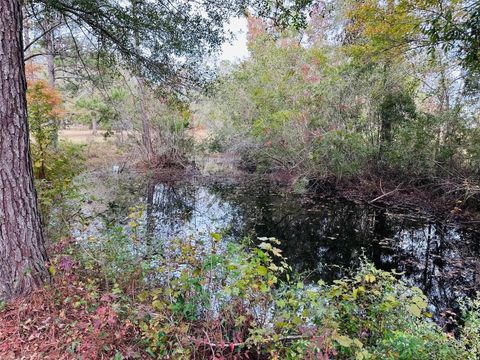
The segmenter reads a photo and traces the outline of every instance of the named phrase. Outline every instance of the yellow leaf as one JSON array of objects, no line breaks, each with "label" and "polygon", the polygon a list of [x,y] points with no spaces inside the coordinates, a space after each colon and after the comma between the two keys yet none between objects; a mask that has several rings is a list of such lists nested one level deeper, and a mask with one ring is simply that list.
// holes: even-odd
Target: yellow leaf
[{"label": "yellow leaf", "polygon": [[353,344],[353,340],[346,336],[336,334],[336,335],[333,336],[333,339],[337,342],[343,347],[349,347]]},{"label": "yellow leaf", "polygon": [[390,294],[385,297],[385,301],[394,302],[396,301],[395,297],[392,295]]},{"label": "yellow leaf", "polygon": [[365,292],[365,288],[362,286],[359,287],[354,289],[352,293],[353,293],[353,298],[356,300],[359,295],[361,295]]},{"label": "yellow leaf", "polygon": [[363,360],[370,359],[371,357],[370,353],[366,350],[364,349],[360,351],[357,351],[355,354],[355,360]]},{"label": "yellow leaf", "polygon": [[273,271],[277,271],[279,270],[278,266],[277,266],[273,263],[271,264],[270,264],[268,268]]},{"label": "yellow leaf", "polygon": [[211,233],[211,237],[216,241],[220,241],[221,239],[221,235],[218,233]]},{"label": "yellow leaf", "polygon": [[356,346],[359,348],[362,348],[363,347],[363,343],[359,340],[358,339],[354,339],[353,342],[355,345]]},{"label": "yellow leaf", "polygon": [[52,265],[54,264],[50,265],[48,269],[49,271],[52,276],[55,276],[56,272],[56,269],[54,265]]},{"label": "yellow leaf", "polygon": [[162,302],[160,300],[156,300],[152,302],[152,307],[156,310],[162,310],[163,306],[164,307]]}]

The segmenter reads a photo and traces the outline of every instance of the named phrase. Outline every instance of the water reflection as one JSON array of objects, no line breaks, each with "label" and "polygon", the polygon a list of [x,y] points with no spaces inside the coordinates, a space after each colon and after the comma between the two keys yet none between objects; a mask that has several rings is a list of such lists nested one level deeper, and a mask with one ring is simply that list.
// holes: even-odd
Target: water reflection
[{"label": "water reflection", "polygon": [[165,240],[175,238],[203,237],[208,236],[212,232],[217,232],[234,227],[242,227],[237,207],[223,200],[218,196],[210,191],[207,187],[187,185],[169,184],[159,183],[161,184],[150,184],[147,193],[147,226],[155,238]]},{"label": "water reflection", "polygon": [[162,183],[150,182],[146,187],[144,200],[148,203],[145,224],[147,232],[157,245],[174,238],[189,238],[207,243],[211,232],[223,232],[226,238],[235,239],[244,236],[274,236],[281,240],[284,253],[295,270],[307,273],[311,280],[321,278],[328,281],[343,275],[349,270],[357,266],[362,253],[380,268],[402,271],[407,282],[421,288],[429,295],[435,314],[453,307],[457,299],[464,294],[470,295],[480,288],[480,235],[475,229],[463,229],[422,219],[418,219],[411,215],[388,211],[387,209],[332,199],[310,198],[286,193],[273,189],[267,184],[257,182],[239,185],[202,185],[190,183]]}]

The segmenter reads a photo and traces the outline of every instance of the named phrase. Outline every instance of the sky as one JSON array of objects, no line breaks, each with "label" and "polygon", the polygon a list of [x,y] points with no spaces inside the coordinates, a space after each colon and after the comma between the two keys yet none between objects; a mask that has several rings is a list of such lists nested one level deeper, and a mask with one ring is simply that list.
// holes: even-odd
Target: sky
[{"label": "sky", "polygon": [[227,43],[223,44],[220,55],[219,59],[220,61],[227,60],[233,62],[247,58],[249,54],[247,47],[247,21],[245,17],[237,17],[232,19],[229,23],[226,28],[231,31],[235,34],[235,38],[231,44]]}]

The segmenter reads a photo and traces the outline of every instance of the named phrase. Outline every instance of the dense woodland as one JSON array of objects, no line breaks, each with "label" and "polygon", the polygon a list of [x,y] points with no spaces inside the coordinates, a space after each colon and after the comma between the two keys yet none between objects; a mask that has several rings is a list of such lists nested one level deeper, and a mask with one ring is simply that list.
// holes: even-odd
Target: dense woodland
[{"label": "dense woodland", "polygon": [[[155,188],[146,192],[147,206],[134,199],[120,212],[111,198],[104,210],[96,212],[100,195],[129,184],[111,179],[128,169],[136,178],[212,177],[211,164],[229,165],[219,175],[224,178],[258,176],[299,194],[320,194],[387,206],[419,209],[439,219],[478,225],[480,193],[480,2],[475,0],[291,0],[150,1],[144,0],[0,0],[0,359],[14,359],[480,359],[480,289],[478,279],[470,297],[458,297],[458,320],[453,328],[435,317],[422,290],[405,282],[401,274],[378,269],[363,256],[352,273],[333,282],[309,282],[293,270],[275,238],[225,240],[223,232],[212,232],[208,242],[192,239],[161,240],[147,220]],[[245,19],[249,56],[232,62],[217,60],[223,43],[233,40],[226,24],[238,17]],[[98,220],[104,224],[93,236],[85,230]]]}]

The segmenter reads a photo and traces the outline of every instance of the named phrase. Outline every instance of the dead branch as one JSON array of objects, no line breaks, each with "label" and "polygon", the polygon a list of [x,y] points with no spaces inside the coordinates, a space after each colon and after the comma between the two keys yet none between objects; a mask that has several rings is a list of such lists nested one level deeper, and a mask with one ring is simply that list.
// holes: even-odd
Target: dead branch
[{"label": "dead branch", "polygon": [[383,192],[383,188],[382,190],[383,194],[370,201],[369,202],[369,203],[373,203],[379,200],[396,192],[399,191],[404,190],[399,188],[404,184],[402,183],[400,183],[395,189],[388,192],[387,193]]}]

